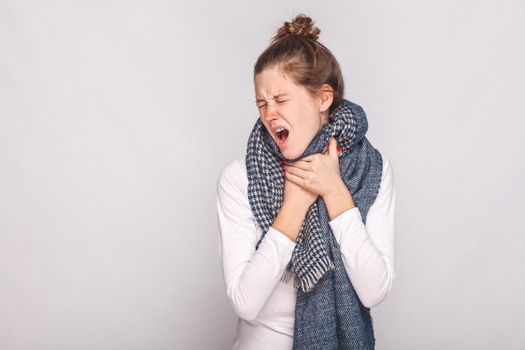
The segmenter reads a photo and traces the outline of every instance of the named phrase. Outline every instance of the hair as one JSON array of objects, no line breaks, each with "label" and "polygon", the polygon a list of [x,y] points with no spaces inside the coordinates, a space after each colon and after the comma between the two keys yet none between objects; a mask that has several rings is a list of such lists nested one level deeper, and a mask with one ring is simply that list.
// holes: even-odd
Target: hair
[{"label": "hair", "polygon": [[341,104],[344,94],[344,82],[339,63],[330,50],[317,40],[321,30],[315,26],[311,18],[299,13],[291,22],[284,22],[272,39],[269,46],[259,55],[254,67],[254,77],[265,69],[276,66],[282,69],[283,73],[297,84],[305,87],[312,96],[318,92],[323,84],[328,83],[333,88],[333,101],[329,109],[329,115]]}]

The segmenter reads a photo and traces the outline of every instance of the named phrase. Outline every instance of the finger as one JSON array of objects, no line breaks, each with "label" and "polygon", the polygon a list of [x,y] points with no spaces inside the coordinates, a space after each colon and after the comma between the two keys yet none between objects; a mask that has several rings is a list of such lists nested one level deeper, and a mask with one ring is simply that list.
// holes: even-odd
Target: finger
[{"label": "finger", "polygon": [[312,154],[308,156],[301,159],[303,161],[310,162],[314,160],[318,155],[319,154],[315,153],[313,154]]},{"label": "finger", "polygon": [[290,165],[285,165],[285,169],[287,173],[288,172],[294,175],[299,177],[304,178],[308,175],[308,171],[302,169],[298,167],[288,166]]},{"label": "finger", "polygon": [[333,137],[330,138],[329,147],[329,155],[334,158],[338,159],[337,144],[337,142],[335,138]]},{"label": "finger", "polygon": [[285,166],[288,165],[292,167],[295,167],[304,170],[311,170],[311,162],[300,160],[292,163],[286,164],[285,165]]},{"label": "finger", "polygon": [[297,185],[302,187],[303,186],[304,180],[301,178],[287,171],[285,173],[285,178],[291,182]]}]

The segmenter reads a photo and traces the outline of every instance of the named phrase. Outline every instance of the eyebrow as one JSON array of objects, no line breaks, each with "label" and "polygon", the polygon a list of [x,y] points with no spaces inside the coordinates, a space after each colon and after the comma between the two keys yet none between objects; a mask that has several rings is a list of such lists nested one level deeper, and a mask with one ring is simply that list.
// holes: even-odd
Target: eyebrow
[{"label": "eyebrow", "polygon": [[[277,98],[281,97],[288,96],[288,93],[280,93],[282,94],[277,94],[273,96],[273,98]],[[265,101],[265,99],[257,98],[255,102],[256,102],[256,103]]]}]

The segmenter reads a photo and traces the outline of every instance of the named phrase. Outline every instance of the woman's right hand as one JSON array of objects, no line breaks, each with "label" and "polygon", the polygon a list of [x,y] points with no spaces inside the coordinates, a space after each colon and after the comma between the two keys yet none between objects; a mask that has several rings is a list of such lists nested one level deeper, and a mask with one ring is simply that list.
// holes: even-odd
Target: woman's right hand
[{"label": "woman's right hand", "polygon": [[285,174],[284,183],[284,196],[282,205],[272,226],[277,230],[289,238],[294,242],[296,242],[299,232],[309,208],[316,201],[319,196],[318,194],[309,191],[294,183],[287,179]]},{"label": "woman's right hand", "polygon": [[285,175],[284,195],[283,202],[285,202],[293,206],[298,206],[302,208],[307,211],[310,206],[318,199],[319,195],[315,193],[311,192],[296,184],[287,179]]}]

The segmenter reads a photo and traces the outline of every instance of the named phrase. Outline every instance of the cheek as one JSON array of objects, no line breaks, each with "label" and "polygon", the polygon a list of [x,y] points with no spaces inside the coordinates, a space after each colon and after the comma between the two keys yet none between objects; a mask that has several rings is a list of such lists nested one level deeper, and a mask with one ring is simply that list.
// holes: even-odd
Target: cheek
[{"label": "cheek", "polygon": [[305,124],[308,124],[308,109],[303,105],[299,103],[295,103],[293,104],[289,104],[283,107],[282,111],[284,116],[288,116],[288,120],[292,123],[295,128],[300,129],[304,131]]},{"label": "cheek", "polygon": [[310,136],[316,133],[319,128],[319,120],[318,116],[314,115],[310,109],[304,108],[297,108],[293,109],[289,109],[289,113],[282,115],[288,116],[287,120],[295,132],[303,136]]},{"label": "cheek", "polygon": [[305,123],[305,128],[308,128],[308,133],[310,134],[314,134],[318,131],[319,127],[320,121],[318,116],[312,113],[312,111],[308,111],[310,112],[310,115],[306,118],[304,125]]}]

